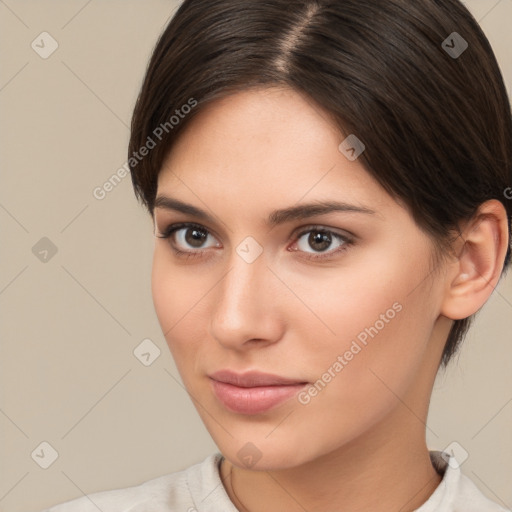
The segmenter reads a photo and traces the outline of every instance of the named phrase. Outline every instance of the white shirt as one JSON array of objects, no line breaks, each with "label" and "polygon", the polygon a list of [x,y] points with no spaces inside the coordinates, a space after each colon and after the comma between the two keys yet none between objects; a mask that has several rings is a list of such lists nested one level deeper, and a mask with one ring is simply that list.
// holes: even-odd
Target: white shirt
[{"label": "white shirt", "polygon": [[[98,492],[57,505],[41,512],[129,512],[239,512],[228,496],[220,478],[219,467],[223,457],[219,452],[208,456],[205,460],[182,471],[155,478],[138,485],[127,488]],[[430,451],[432,464],[443,478],[439,485],[427,501],[415,512],[512,512],[485,497],[471,480],[461,472],[455,458],[438,451]]]}]

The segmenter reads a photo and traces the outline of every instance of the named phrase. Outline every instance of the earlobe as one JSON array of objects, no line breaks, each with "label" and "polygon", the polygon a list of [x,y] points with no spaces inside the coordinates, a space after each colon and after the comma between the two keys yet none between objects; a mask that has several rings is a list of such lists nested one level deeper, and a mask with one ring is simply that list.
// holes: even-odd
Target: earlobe
[{"label": "earlobe", "polygon": [[447,274],[446,290],[441,312],[445,316],[454,320],[466,318],[477,312],[488,299],[498,282],[501,275],[509,241],[507,215],[503,204],[496,200],[491,200],[482,204],[472,219],[466,225],[461,233],[462,245],[456,258],[449,266]]}]

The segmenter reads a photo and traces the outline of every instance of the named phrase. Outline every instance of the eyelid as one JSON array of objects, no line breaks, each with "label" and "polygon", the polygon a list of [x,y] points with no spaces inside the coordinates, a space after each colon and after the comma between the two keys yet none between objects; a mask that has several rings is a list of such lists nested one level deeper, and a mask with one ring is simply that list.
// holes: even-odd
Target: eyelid
[{"label": "eyelid", "polygon": [[208,234],[211,235],[218,240],[219,237],[216,235],[215,231],[200,223],[191,221],[185,221],[181,222],[177,222],[166,224],[163,230],[159,230],[155,222],[155,231],[154,235],[159,238],[168,238],[177,231],[181,229],[188,228],[197,228],[201,230],[207,231]]},{"label": "eyelid", "polygon": [[349,231],[338,228],[330,227],[326,225],[320,224],[310,224],[296,229],[292,234],[292,238],[297,238],[310,231],[317,230],[321,232],[329,232],[339,236],[345,239],[349,239],[354,240],[358,237],[354,234]]}]

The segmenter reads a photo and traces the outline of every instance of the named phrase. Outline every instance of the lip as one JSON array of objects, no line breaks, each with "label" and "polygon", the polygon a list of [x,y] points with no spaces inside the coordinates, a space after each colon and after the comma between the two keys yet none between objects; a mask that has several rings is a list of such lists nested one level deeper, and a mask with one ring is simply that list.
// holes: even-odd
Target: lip
[{"label": "lip", "polygon": [[240,374],[227,370],[222,370],[209,375],[213,391],[218,400],[230,411],[242,414],[260,414],[277,406],[296,395],[296,393],[308,384],[307,382],[287,378],[272,374],[255,371],[251,371]]}]

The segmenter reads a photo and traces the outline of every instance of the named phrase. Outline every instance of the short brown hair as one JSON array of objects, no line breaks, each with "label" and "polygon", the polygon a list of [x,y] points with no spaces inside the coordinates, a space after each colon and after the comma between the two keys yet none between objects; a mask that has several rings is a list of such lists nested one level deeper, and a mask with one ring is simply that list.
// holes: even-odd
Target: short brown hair
[{"label": "short brown hair", "polygon": [[[390,194],[408,207],[418,226],[430,235],[436,247],[445,247],[462,220],[470,219],[482,203],[495,198],[505,205],[511,231],[512,201],[504,197],[512,182],[512,118],[510,104],[497,61],[487,38],[467,8],[457,0],[297,0],[185,0],[163,32],[154,49],[133,114],[128,152],[132,180],[136,196],[153,216],[158,176],[164,159],[182,130],[207,103],[235,92],[262,86],[287,86],[307,95],[330,114],[343,134],[355,133],[367,148],[359,158],[367,170]],[[441,362],[445,366],[455,353],[470,324],[470,318],[455,321],[447,340]],[[143,146],[152,147],[141,160],[133,157]],[[511,264],[510,244],[502,268]],[[449,52],[457,43],[460,55]]]}]

